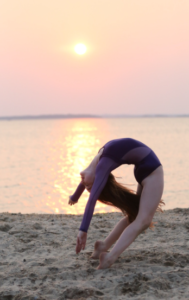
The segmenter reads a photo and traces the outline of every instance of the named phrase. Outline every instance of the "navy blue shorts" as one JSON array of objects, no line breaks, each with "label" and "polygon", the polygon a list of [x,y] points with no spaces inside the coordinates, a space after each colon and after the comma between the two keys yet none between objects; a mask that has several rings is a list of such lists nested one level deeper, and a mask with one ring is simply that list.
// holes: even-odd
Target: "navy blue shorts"
[{"label": "navy blue shorts", "polygon": [[149,155],[148,155],[136,165],[135,166],[134,171],[134,175],[136,179],[136,180],[139,184],[156,169],[161,165],[161,163],[156,155],[152,150]]}]

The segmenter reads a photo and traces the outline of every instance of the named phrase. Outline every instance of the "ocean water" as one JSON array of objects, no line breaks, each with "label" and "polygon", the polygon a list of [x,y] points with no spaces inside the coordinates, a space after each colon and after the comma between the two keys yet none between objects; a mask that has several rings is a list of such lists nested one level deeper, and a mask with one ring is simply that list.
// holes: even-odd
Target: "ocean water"
[{"label": "ocean water", "polygon": [[[130,118],[94,119],[61,119],[0,121],[0,212],[25,213],[55,213],[82,214],[84,210],[89,194],[86,190],[77,204],[71,207],[67,204],[69,195],[73,193],[80,180],[79,172],[86,168],[101,147],[109,140],[124,137],[131,137],[139,140],[151,147],[158,156],[163,165],[165,174],[165,187],[163,198],[166,204],[165,209],[169,209],[177,207],[189,207],[189,118]],[[118,180],[135,190],[137,186],[133,173],[133,166],[124,165],[112,172],[119,177]],[[105,212],[116,211],[110,207],[97,202],[95,212]]]}]

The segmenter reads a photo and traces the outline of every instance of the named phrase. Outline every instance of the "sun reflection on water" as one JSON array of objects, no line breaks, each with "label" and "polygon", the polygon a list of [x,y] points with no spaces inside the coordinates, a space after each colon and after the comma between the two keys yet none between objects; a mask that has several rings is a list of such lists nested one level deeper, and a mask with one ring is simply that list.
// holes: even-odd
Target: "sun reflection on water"
[{"label": "sun reflection on water", "polygon": [[[74,120],[69,120],[67,128],[62,128],[63,132],[59,129],[60,133],[60,137],[57,143],[61,148],[61,152],[59,153],[59,157],[54,157],[57,161],[58,169],[56,174],[56,178],[54,184],[53,194],[59,195],[59,196],[56,202],[50,200],[48,203],[49,208],[55,213],[82,214],[84,211],[89,194],[86,190],[79,200],[79,202],[73,206],[68,206],[68,198],[75,190],[80,181],[80,172],[87,167],[97,153],[99,149],[103,144],[106,137],[103,137],[99,131],[100,129],[95,120],[91,119],[72,119]],[[110,210],[112,211],[112,207],[110,208],[105,205],[97,201],[96,207],[96,211],[101,212],[106,212]],[[102,120],[100,125],[106,126],[104,120]],[[51,172],[54,172],[53,168]]]}]

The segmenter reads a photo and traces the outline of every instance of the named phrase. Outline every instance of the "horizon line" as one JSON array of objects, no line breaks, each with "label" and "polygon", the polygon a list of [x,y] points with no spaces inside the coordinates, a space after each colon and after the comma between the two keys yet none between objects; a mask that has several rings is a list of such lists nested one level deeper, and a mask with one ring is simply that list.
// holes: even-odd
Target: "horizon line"
[{"label": "horizon line", "polygon": [[8,116],[0,116],[0,120],[18,120],[37,119],[62,119],[81,118],[162,118],[160,117],[165,118],[184,117],[189,117],[189,114],[135,114],[137,115],[131,114],[104,114],[100,115],[86,114],[41,114],[37,115],[22,115],[14,116],[16,115]]}]

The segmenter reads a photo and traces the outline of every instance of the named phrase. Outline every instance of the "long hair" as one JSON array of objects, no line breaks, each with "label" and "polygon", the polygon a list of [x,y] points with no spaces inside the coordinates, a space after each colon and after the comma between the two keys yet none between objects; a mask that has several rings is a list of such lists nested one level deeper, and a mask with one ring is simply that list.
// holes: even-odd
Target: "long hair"
[{"label": "long hair", "polygon": [[[121,184],[117,182],[113,174],[111,173],[110,173],[106,184],[99,197],[98,198],[99,201],[105,204],[113,206],[119,209],[123,212],[123,214],[128,216],[129,223],[132,223],[136,218],[139,210],[140,196],[138,195],[133,191],[127,188]],[[156,211],[163,212],[161,206],[165,204],[162,199],[160,202]],[[150,227],[152,228],[153,227],[153,223],[151,223]]]}]

